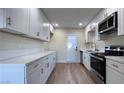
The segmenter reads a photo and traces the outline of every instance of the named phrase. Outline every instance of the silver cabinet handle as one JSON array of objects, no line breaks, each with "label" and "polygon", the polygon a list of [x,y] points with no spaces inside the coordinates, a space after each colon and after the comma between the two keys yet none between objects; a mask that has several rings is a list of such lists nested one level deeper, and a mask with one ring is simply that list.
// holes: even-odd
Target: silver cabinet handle
[{"label": "silver cabinet handle", "polygon": [[41,74],[43,74],[43,68],[41,68]]},{"label": "silver cabinet handle", "polygon": [[37,36],[41,35],[39,34],[41,33],[37,32]]},{"label": "silver cabinet handle", "polygon": [[113,67],[118,68],[118,66],[114,64],[112,64]]},{"label": "silver cabinet handle", "polygon": [[37,64],[32,68],[35,68],[39,66],[39,64]]},{"label": "silver cabinet handle", "polygon": [[47,68],[49,68],[49,63],[47,63]]},{"label": "silver cabinet handle", "polygon": [[55,57],[54,56],[53,61],[55,61]]},{"label": "silver cabinet handle", "polygon": [[7,18],[7,24],[10,25],[11,25],[11,17],[9,15]]},{"label": "silver cabinet handle", "polygon": [[48,39],[48,36],[45,38]]}]

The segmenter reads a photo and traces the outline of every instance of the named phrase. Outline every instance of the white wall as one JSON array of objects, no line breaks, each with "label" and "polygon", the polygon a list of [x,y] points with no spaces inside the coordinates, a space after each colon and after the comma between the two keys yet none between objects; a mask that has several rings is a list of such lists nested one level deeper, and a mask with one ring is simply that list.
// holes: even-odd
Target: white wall
[{"label": "white wall", "polygon": [[69,28],[71,29],[55,29],[55,31],[54,35],[51,40],[49,44],[49,48],[50,50],[54,50],[57,51],[57,62],[60,63],[66,63],[66,41],[67,43],[66,39],[66,35],[68,34],[77,35],[78,37],[78,47],[79,49],[84,47],[84,34],[82,29],[73,29]]},{"label": "white wall", "polygon": [[34,48],[32,49],[37,48],[43,48],[44,47],[44,43],[38,40],[30,39],[31,38],[22,37],[18,35],[14,35],[9,33],[0,32],[0,50],[11,50],[15,49],[13,50],[18,49],[29,49]]}]

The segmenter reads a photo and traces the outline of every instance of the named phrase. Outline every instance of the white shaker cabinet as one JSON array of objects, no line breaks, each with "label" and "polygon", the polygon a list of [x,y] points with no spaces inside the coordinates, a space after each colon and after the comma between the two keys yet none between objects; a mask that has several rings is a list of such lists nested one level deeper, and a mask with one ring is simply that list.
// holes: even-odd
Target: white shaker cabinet
[{"label": "white shaker cabinet", "polygon": [[105,11],[104,16],[105,18],[115,12],[117,12],[117,8],[106,8]]},{"label": "white shaker cabinet", "polygon": [[1,63],[0,66],[0,85],[1,83],[4,84],[42,84],[46,83],[55,66],[56,62],[56,53],[52,53],[48,55],[36,60],[36,61],[31,62],[24,64],[26,63],[18,63],[20,64],[16,63],[17,64],[13,63]]},{"label": "white shaker cabinet", "polygon": [[22,84],[26,83],[26,68],[24,64],[0,64],[0,84]]},{"label": "white shaker cabinet", "polygon": [[118,11],[118,35],[124,35],[124,8],[119,8]]},{"label": "white shaker cabinet", "polygon": [[43,22],[42,27],[42,31],[40,33],[40,38],[46,41],[49,41],[50,37],[50,22],[49,21],[43,12],[41,12],[42,20]]},{"label": "white shaker cabinet", "polygon": [[85,31],[85,43],[88,43],[93,42],[92,35],[93,34],[89,31]]},{"label": "white shaker cabinet", "polygon": [[43,22],[41,19],[42,15],[41,14],[41,10],[38,8],[31,8],[30,11],[30,33],[29,34],[33,37],[39,38],[41,30],[42,30],[42,26]]},{"label": "white shaker cabinet", "polygon": [[38,8],[31,8],[30,11],[30,30],[29,35],[32,37],[37,38],[44,41],[49,41],[50,32],[49,27],[49,22],[42,10]]},{"label": "white shaker cabinet", "polygon": [[90,57],[89,53],[83,52],[83,63],[86,68],[90,71],[91,70],[90,63]]},{"label": "white shaker cabinet", "polygon": [[26,75],[27,79],[27,83],[30,84],[38,84],[45,83],[44,78],[45,64],[43,61],[43,59],[40,59],[36,61],[31,64],[26,66],[27,67],[26,70],[27,74]]},{"label": "white shaker cabinet", "polygon": [[0,25],[0,29],[4,31],[18,34],[27,34],[29,31],[29,9],[27,8],[7,8],[3,9],[0,9],[0,21],[1,21]]},{"label": "white shaker cabinet", "polygon": [[124,63],[117,62],[113,60],[107,59],[106,62],[106,83],[109,84],[124,84]]},{"label": "white shaker cabinet", "polygon": [[40,8],[29,8],[31,9],[27,8],[1,8],[0,11],[0,30],[3,31],[17,34],[21,34],[22,36],[38,39],[44,41],[49,41],[50,39],[50,23],[48,19],[44,13]]}]

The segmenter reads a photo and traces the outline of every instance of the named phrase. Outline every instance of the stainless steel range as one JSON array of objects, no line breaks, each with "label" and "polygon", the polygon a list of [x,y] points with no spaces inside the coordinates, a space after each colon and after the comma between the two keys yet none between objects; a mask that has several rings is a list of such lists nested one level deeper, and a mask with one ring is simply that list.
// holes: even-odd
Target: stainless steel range
[{"label": "stainless steel range", "polygon": [[109,46],[105,47],[105,52],[103,53],[98,52],[100,53],[92,53],[90,54],[91,58],[91,75],[96,82],[97,83],[102,83],[100,84],[106,83],[106,61],[105,56],[124,56],[124,47],[122,46]]}]

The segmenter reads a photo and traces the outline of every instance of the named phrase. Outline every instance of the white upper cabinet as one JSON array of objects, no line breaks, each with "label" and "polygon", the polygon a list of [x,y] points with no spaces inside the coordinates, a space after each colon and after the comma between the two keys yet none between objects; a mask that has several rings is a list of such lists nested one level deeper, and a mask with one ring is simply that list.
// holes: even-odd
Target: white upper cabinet
[{"label": "white upper cabinet", "polygon": [[2,22],[0,24],[0,28],[4,31],[5,31],[18,34],[27,34],[29,30],[28,28],[29,26],[29,9],[27,8],[7,8],[5,9],[0,9],[0,19]]},{"label": "white upper cabinet", "polygon": [[105,18],[115,12],[117,12],[117,8],[105,8],[104,13],[104,18]]},{"label": "white upper cabinet", "polygon": [[32,38],[39,39],[43,41],[49,41],[50,39],[50,23],[49,21],[41,9],[37,8],[29,8],[31,9],[27,8],[1,8],[0,11],[0,30],[3,31],[13,33],[20,34],[24,36]]},{"label": "white upper cabinet", "polygon": [[53,25],[50,24],[50,29],[51,33],[54,33],[54,29]]},{"label": "white upper cabinet", "polygon": [[49,41],[50,37],[50,23],[47,18],[41,10],[42,20],[43,22],[42,27],[42,31],[40,33],[40,38],[46,41]]},{"label": "white upper cabinet", "polygon": [[42,11],[40,9],[36,8],[31,8],[30,11],[30,33],[29,34],[33,37],[39,38],[40,34],[40,32],[42,29],[42,23],[43,23],[41,19],[41,17],[42,17],[40,13]]},{"label": "white upper cabinet", "polygon": [[93,43],[94,42],[94,38],[96,27],[96,26],[92,24],[93,25],[90,25],[86,28],[85,33],[85,43]]},{"label": "white upper cabinet", "polygon": [[118,11],[118,35],[124,35],[124,8],[119,8]]},{"label": "white upper cabinet", "polygon": [[49,24],[50,24],[48,20],[44,14],[41,9],[37,8],[31,8],[30,11],[30,35],[44,41],[49,41],[50,32],[49,28]]}]

